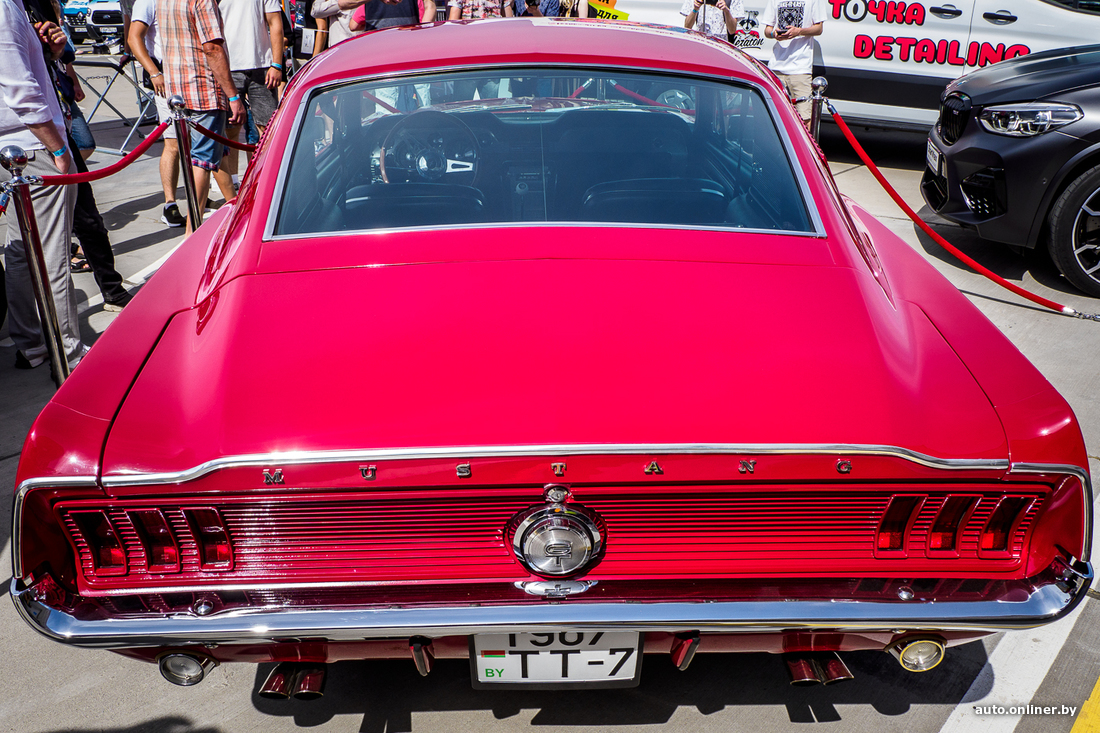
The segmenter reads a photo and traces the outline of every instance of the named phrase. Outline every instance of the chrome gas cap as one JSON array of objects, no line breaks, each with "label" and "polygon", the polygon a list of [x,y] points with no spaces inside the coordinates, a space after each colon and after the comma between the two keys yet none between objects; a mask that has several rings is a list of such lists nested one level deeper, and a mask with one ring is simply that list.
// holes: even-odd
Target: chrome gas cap
[{"label": "chrome gas cap", "polygon": [[568,488],[560,485],[550,485],[545,488],[546,504],[531,507],[515,516],[509,524],[514,553],[523,565],[533,573],[544,576],[559,577],[579,573],[592,565],[603,549],[604,539],[603,523],[598,516],[581,506],[565,503],[569,497]]}]

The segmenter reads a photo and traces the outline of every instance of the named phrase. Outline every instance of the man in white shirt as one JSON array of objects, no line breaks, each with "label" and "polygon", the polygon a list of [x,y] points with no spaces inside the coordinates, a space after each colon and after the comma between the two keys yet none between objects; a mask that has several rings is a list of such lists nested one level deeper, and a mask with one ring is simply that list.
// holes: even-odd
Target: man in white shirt
[{"label": "man in white shirt", "polygon": [[[813,68],[814,46],[813,38],[821,34],[826,17],[822,0],[769,0],[759,20],[765,27],[765,37],[777,40],[772,49],[773,58],[768,67],[780,78],[792,100],[807,97],[811,91],[811,79]],[[808,100],[797,104],[797,109],[804,122],[808,122],[811,114],[811,104]]]},{"label": "man in white shirt", "polygon": [[[261,134],[277,108],[277,90],[284,77],[284,33],[280,0],[220,0],[218,4],[226,31],[225,45],[234,82],[240,94],[246,98],[255,124]],[[221,169],[236,175],[238,151],[230,148]],[[234,140],[238,139],[240,127],[228,127],[227,137]]]},{"label": "man in white shirt", "polygon": [[[17,145],[27,152],[29,161],[23,175],[54,175],[75,172],[75,165],[68,147],[65,120],[47,68],[41,39],[48,41],[52,53],[59,54],[65,43],[64,33],[53,23],[39,24],[39,28],[32,27],[24,7],[14,0],[0,0],[0,146]],[[75,294],[69,268],[69,252],[77,190],[75,185],[31,187],[32,202],[42,245],[47,277],[57,311],[62,340],[69,365],[74,367],[88,349],[80,340]],[[16,368],[34,368],[46,360],[47,350],[36,306],[21,231],[11,210],[4,250],[6,269],[5,279],[9,312],[9,333],[18,350]],[[0,180],[11,178],[7,171],[0,168]]]}]

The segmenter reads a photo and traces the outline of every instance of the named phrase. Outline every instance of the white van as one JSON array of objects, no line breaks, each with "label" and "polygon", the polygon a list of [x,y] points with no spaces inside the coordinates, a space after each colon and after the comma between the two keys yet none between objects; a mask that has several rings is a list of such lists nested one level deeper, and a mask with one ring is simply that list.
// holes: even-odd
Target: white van
[{"label": "white van", "polygon": [[[1006,59],[1036,51],[1096,43],[1100,36],[1100,0],[952,0],[927,2],[900,0],[823,0],[828,18],[822,35],[815,39],[815,72],[828,78],[828,95],[847,121],[899,129],[928,130],[936,121],[940,93],[950,81],[967,72]],[[607,15],[637,21],[683,26],[682,4],[673,0],[611,0],[607,3],[591,3],[601,16],[601,6],[613,8]],[[758,27],[757,16],[763,11],[766,0],[744,0],[747,16],[742,22],[735,43],[764,62],[771,58],[771,40],[763,39],[763,27]]]}]

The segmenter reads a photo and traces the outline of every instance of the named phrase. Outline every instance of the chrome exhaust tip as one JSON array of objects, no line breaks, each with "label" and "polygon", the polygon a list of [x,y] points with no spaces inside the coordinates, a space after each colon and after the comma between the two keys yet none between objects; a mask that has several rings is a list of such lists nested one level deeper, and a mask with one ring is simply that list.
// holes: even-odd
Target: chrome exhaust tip
[{"label": "chrome exhaust tip", "polygon": [[914,637],[899,641],[888,647],[886,651],[896,658],[903,668],[911,672],[924,672],[933,669],[942,662],[945,656],[945,643],[939,637]]},{"label": "chrome exhaust tip", "polygon": [[298,700],[313,700],[323,697],[326,678],[326,670],[324,665],[302,665],[299,669],[294,681],[291,695]]},{"label": "chrome exhaust tip", "polygon": [[427,676],[434,665],[435,655],[432,640],[424,637],[415,636],[409,639],[409,649],[417,670],[421,676]]},{"label": "chrome exhaust tip", "polygon": [[218,663],[210,657],[183,653],[169,653],[159,658],[158,663],[161,674],[165,679],[173,684],[181,686],[192,686],[198,684]]},{"label": "chrome exhaust tip", "polygon": [[814,662],[809,656],[796,654],[783,654],[792,687],[793,686],[809,686],[817,684],[823,680],[818,674]]},{"label": "chrome exhaust tip", "polygon": [[823,684],[828,685],[854,679],[854,676],[840,657],[836,652],[824,652],[815,655],[814,662],[820,680]]},{"label": "chrome exhaust tip", "polygon": [[298,667],[296,663],[284,662],[278,664],[269,674],[257,693],[261,698],[270,699],[287,699],[291,693],[291,688],[298,673]]}]

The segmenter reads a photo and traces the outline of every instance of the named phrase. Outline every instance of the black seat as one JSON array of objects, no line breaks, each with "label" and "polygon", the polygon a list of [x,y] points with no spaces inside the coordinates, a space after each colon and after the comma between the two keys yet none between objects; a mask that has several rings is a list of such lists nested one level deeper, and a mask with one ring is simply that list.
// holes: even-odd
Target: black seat
[{"label": "black seat", "polygon": [[582,198],[582,219],[588,221],[694,225],[721,224],[725,221],[726,197],[721,185],[713,181],[701,179],[663,178],[645,178],[604,182],[590,187]]},{"label": "black seat", "polygon": [[484,221],[484,195],[479,189],[467,186],[437,183],[383,183],[357,186],[348,191],[345,201],[345,228],[350,230],[478,223]]}]

